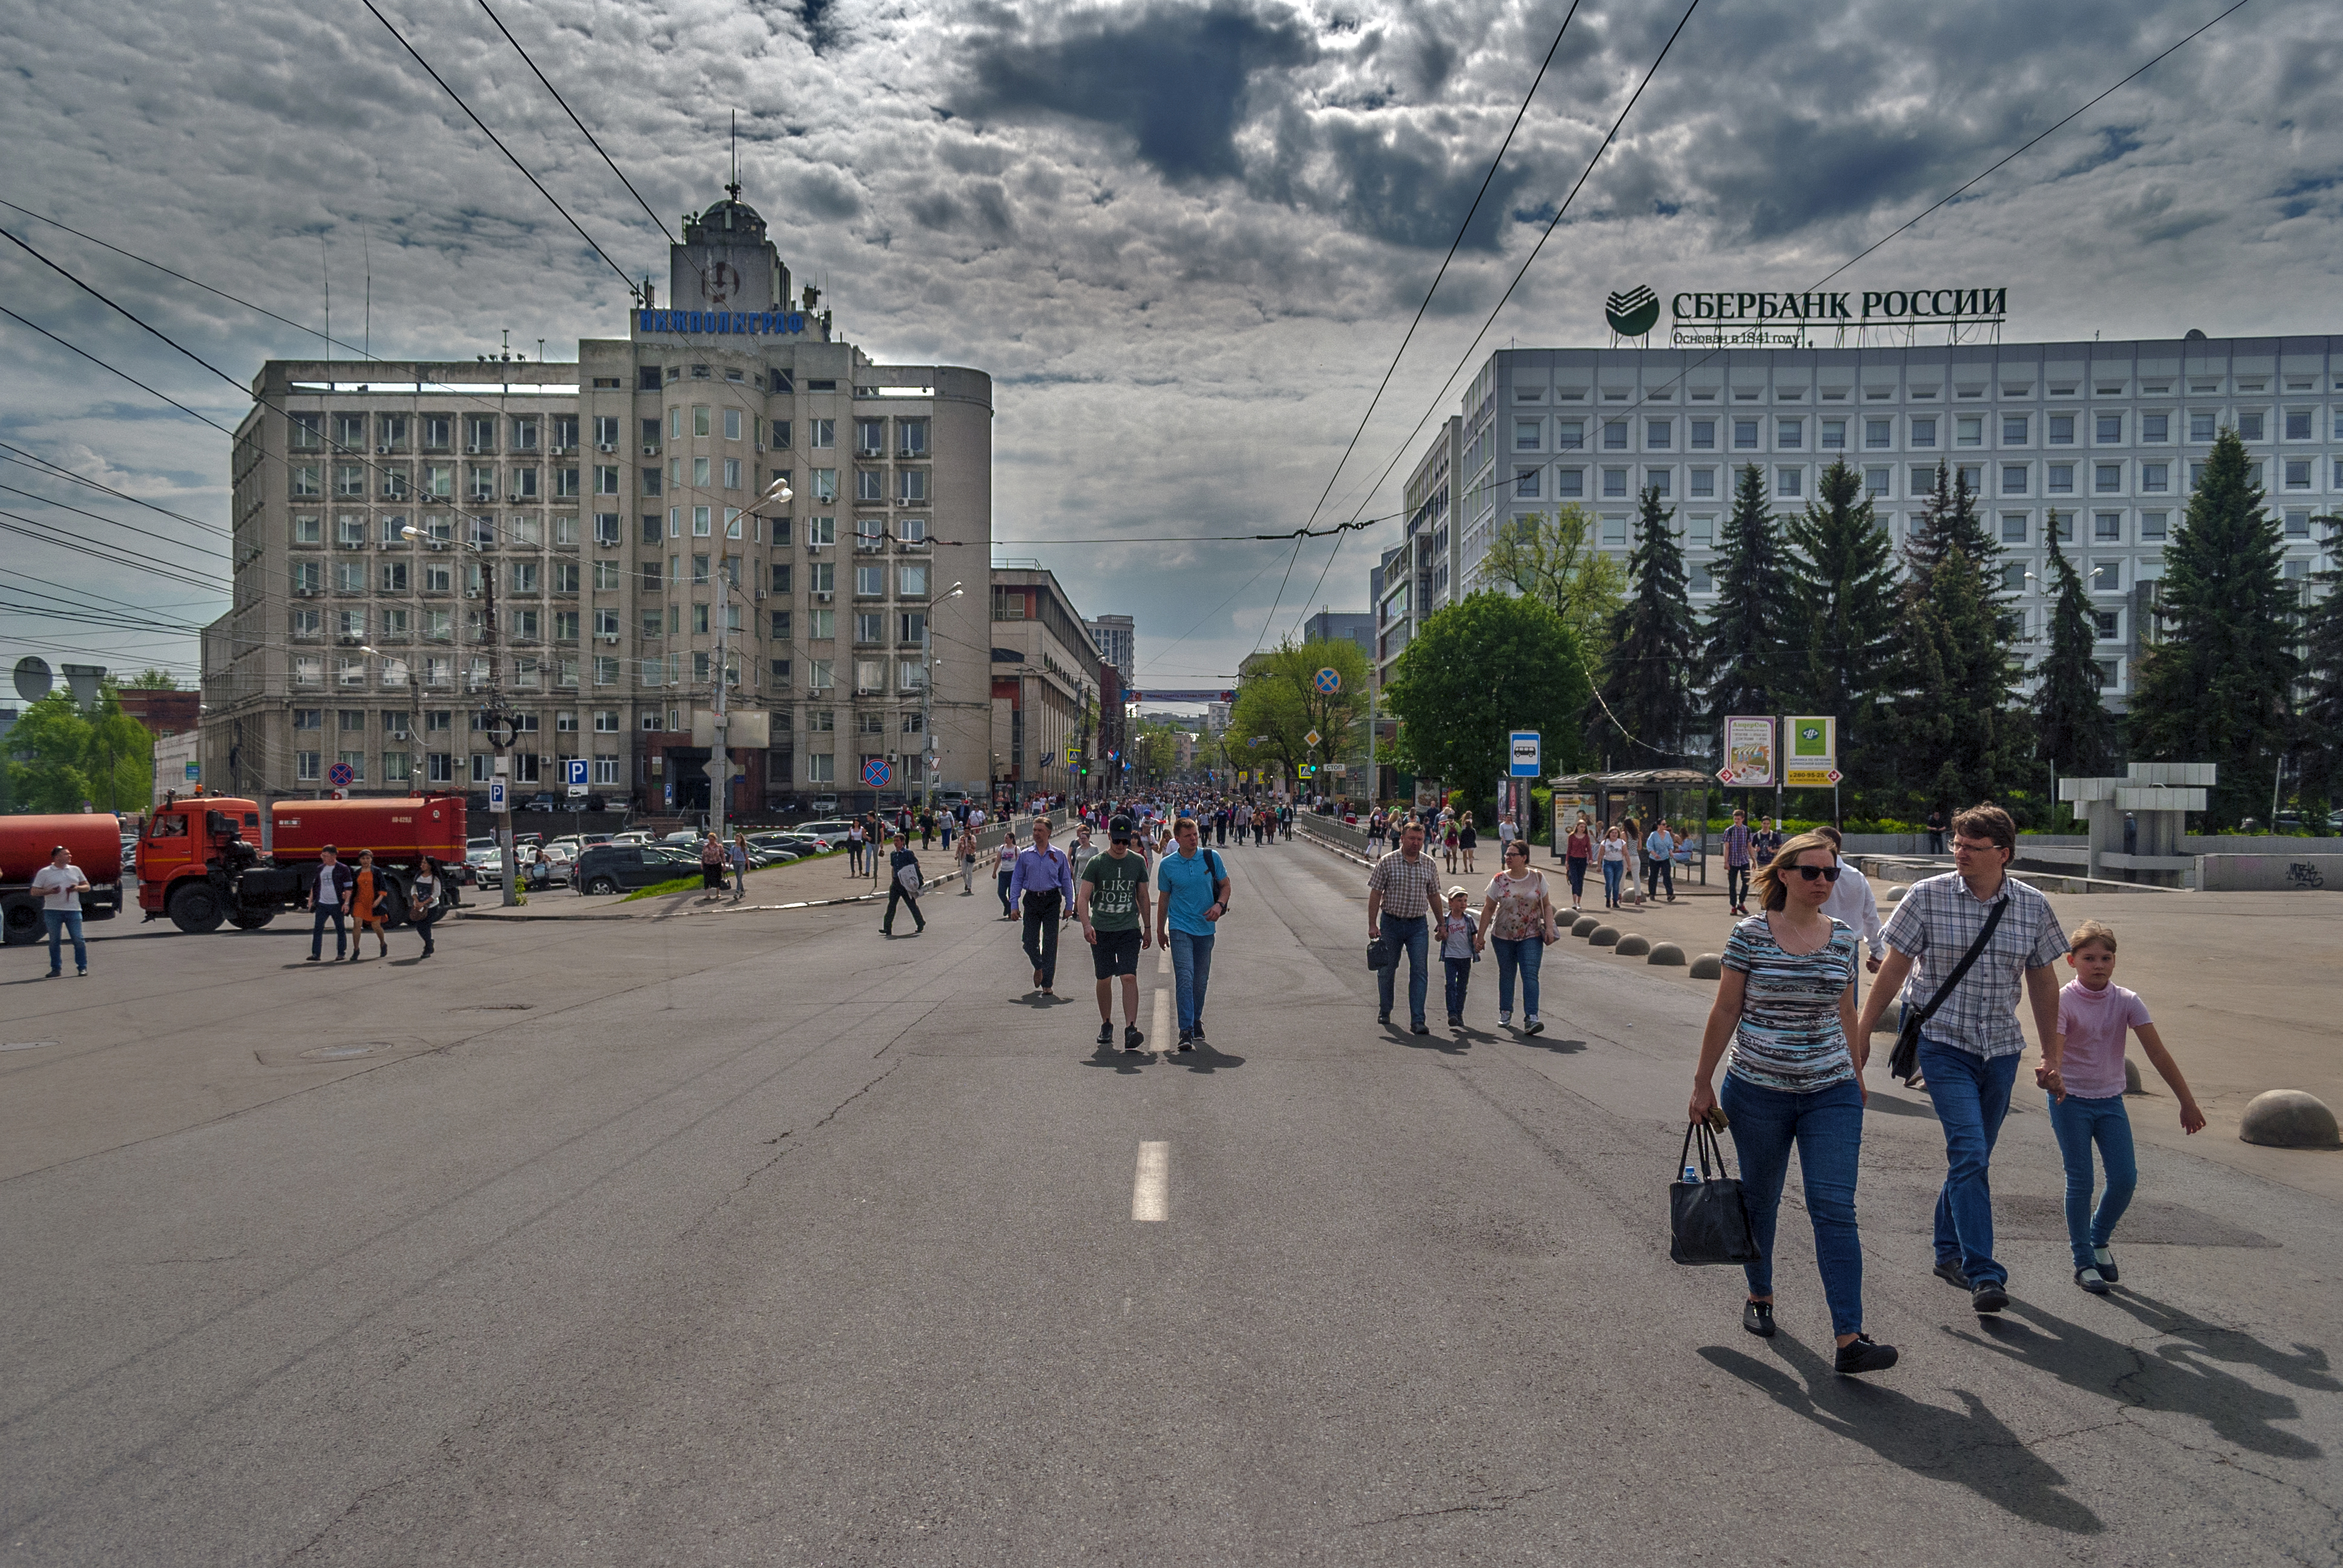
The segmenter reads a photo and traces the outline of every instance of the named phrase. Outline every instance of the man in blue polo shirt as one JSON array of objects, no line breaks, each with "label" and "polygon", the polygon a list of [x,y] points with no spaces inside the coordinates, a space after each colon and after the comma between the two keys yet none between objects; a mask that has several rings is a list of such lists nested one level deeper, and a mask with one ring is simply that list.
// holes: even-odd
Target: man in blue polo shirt
[{"label": "man in blue polo shirt", "polygon": [[1230,884],[1217,853],[1202,846],[1197,821],[1183,815],[1174,823],[1175,850],[1162,856],[1157,869],[1159,898],[1157,930],[1165,933],[1173,965],[1180,1036],[1177,1050],[1186,1051],[1205,1041],[1201,1012],[1205,997],[1217,921],[1226,912]]}]

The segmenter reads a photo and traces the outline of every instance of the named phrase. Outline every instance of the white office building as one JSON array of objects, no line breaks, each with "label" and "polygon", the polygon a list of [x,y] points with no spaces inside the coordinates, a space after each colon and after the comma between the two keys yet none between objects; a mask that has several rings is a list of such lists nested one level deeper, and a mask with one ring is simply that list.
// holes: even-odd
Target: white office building
[{"label": "white office building", "polygon": [[2163,566],[2163,548],[2186,512],[2190,485],[2218,430],[2237,430],[2285,535],[2287,576],[2301,579],[2328,566],[2312,518],[2334,510],[2343,491],[2343,337],[2209,338],[2193,331],[2183,338],[2112,342],[1966,344],[1711,350],[1695,348],[1513,349],[1493,352],[1468,386],[1457,420],[1433,438],[1409,483],[1405,570],[1379,570],[1379,635],[1386,666],[1423,614],[1472,588],[1495,531],[1512,520],[1575,503],[1594,519],[1596,547],[1623,558],[1630,552],[1639,491],[1655,485],[1675,514],[1695,608],[1713,603],[1712,562],[1740,467],[1757,464],[1776,513],[1796,512],[1812,498],[1819,471],[1841,458],[1860,471],[1877,516],[1900,544],[1923,508],[1941,462],[1961,470],[2004,547],[2003,586],[2023,619],[2028,663],[2045,652],[2048,608],[2046,530],[2055,511],[2062,546],[2090,590],[2109,706],[2123,707]]}]

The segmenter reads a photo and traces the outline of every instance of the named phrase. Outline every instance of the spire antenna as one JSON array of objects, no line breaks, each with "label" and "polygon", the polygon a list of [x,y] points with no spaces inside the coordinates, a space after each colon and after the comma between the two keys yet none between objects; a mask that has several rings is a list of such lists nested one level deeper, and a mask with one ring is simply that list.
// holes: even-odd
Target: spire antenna
[{"label": "spire antenna", "polygon": [[731,181],[726,187],[731,198],[737,202],[741,186],[739,178],[738,157],[737,109],[731,112],[730,159],[731,165]]}]

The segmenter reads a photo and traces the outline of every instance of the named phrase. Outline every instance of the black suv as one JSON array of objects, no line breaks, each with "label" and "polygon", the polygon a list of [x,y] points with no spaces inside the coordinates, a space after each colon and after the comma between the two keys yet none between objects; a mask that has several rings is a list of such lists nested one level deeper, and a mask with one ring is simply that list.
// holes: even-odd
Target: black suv
[{"label": "black suv", "polygon": [[699,862],[697,853],[662,845],[607,844],[589,847],[578,858],[573,875],[574,884],[588,894],[607,895],[654,886],[699,873]]}]

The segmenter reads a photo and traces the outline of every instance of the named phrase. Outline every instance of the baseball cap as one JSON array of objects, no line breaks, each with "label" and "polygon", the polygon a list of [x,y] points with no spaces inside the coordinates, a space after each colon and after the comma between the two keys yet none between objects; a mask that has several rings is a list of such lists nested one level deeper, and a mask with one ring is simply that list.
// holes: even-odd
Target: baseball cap
[{"label": "baseball cap", "polygon": [[1128,817],[1118,816],[1111,820],[1109,829],[1111,841],[1120,841],[1128,842],[1133,835],[1133,824]]}]

